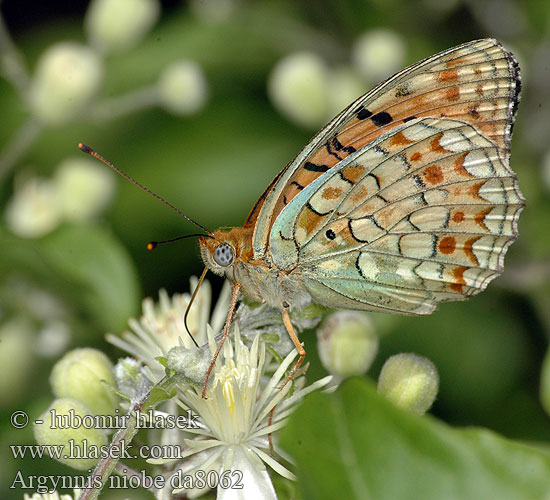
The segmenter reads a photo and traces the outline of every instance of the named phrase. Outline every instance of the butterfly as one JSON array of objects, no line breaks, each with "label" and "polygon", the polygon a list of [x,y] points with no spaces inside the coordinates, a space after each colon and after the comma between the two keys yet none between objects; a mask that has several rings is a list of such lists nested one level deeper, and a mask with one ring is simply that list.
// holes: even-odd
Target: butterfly
[{"label": "butterfly", "polygon": [[289,311],[314,303],[322,306],[411,315],[429,315],[440,302],[463,300],[485,289],[488,283],[502,272],[504,256],[510,244],[518,237],[517,222],[524,203],[515,175],[509,166],[511,133],[520,98],[521,82],[519,66],[513,55],[494,39],[482,39],[453,47],[406,68],[357,99],[327,124],[271,182],[250,211],[243,227],[222,228],[211,232],[84,145],[79,148],[94,156],[201,228],[206,234],[197,235],[205,268],[199,284],[209,269],[232,282],[231,301],[222,336],[205,378],[202,395],[206,394],[208,378],[229,331],[240,294],[281,310],[282,320],[300,356],[283,385],[290,381],[304,360],[306,353],[292,325]]},{"label": "butterfly", "polygon": [[242,227],[222,228],[199,238],[200,249],[206,268],[232,282],[232,298],[223,338],[227,337],[240,292],[254,301],[265,302],[281,310],[283,322],[300,355],[287,381],[291,379],[306,355],[293,326],[288,312],[314,303],[333,308],[343,308],[411,315],[430,314],[440,302],[463,300],[483,290],[489,282],[503,271],[503,260],[508,247],[517,237],[517,222],[524,203],[514,172],[509,168],[510,142],[521,89],[520,68],[514,56],[495,40],[485,39],[462,44],[416,63],[393,76],[353,102],[322,129],[274,179],[255,204]]}]

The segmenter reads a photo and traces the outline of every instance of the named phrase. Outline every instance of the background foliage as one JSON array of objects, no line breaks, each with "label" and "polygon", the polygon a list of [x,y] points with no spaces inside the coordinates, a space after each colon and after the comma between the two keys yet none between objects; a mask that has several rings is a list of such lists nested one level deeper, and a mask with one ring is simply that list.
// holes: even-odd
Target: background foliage
[{"label": "background foliage", "polygon": [[[412,351],[431,358],[441,374],[441,390],[431,414],[453,426],[483,426],[514,440],[537,442],[548,450],[550,426],[539,395],[541,369],[550,334],[550,108],[550,4],[534,0],[422,1],[305,0],[205,2],[215,9],[206,15],[199,2],[166,2],[160,20],[137,47],[105,58],[105,83],[96,102],[82,116],[62,126],[45,126],[0,175],[0,203],[4,210],[21,180],[30,175],[51,176],[62,160],[79,154],[77,143],[89,143],[110,160],[207,227],[241,225],[251,207],[270,180],[300,149],[317,129],[296,125],[275,107],[267,92],[269,75],[282,56],[304,50],[319,54],[330,68],[349,66],[353,44],[364,32],[381,27],[394,31],[404,41],[406,65],[463,41],[495,36],[517,55],[523,71],[523,95],[515,128],[511,161],[528,204],[520,219],[520,237],[508,253],[505,274],[490,285],[487,291],[465,303],[444,305],[430,317],[416,319],[374,315],[381,338],[381,351],[369,375],[375,379],[385,358],[396,352]],[[1,426],[0,463],[3,498],[21,498],[22,494],[7,489],[17,469],[27,474],[67,474],[68,469],[49,460],[15,462],[7,445],[34,443],[30,428],[18,431],[9,426],[9,415],[16,409],[26,410],[32,417],[44,410],[52,399],[47,378],[53,362],[66,349],[83,345],[99,347],[115,359],[120,354],[103,341],[104,332],[122,332],[129,317],[138,314],[140,300],[164,287],[170,292],[188,291],[188,278],[203,270],[195,241],[188,240],[147,252],[145,243],[195,232],[186,221],[121,178],[116,178],[116,197],[101,216],[85,222],[65,222],[41,238],[20,238],[10,230],[3,215],[0,221],[0,327],[2,342],[0,394]],[[65,40],[85,41],[83,22],[87,2],[75,2],[66,11],[62,2],[33,2],[6,0],[1,6],[8,27],[31,75],[43,50],[54,43]],[[111,118],[98,112],[104,102],[153,83],[168,64],[182,58],[196,60],[204,70],[209,89],[208,103],[195,115],[179,117],[157,107],[146,107]],[[28,118],[28,108],[9,81],[0,78],[0,160]],[[308,404],[299,413],[301,427],[315,426],[323,406]],[[304,337],[313,376],[324,373],[316,359],[314,334]],[[364,91],[378,81],[363,81]],[[543,400],[550,402],[548,385]],[[367,418],[355,425],[369,426]]]}]

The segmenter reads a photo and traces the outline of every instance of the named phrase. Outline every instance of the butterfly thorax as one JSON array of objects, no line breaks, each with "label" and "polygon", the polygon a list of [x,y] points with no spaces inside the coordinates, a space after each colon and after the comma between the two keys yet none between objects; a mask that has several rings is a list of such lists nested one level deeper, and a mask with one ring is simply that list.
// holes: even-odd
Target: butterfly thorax
[{"label": "butterfly thorax", "polygon": [[255,258],[252,244],[253,228],[232,227],[217,229],[211,237],[201,237],[199,240],[202,258],[206,266],[213,272],[224,277],[234,283],[240,283],[243,294],[252,300],[260,302],[266,302],[274,307],[281,307],[286,303],[293,308],[299,309],[311,303],[311,296],[303,284],[299,270],[282,271],[272,264],[268,256],[260,258]]}]

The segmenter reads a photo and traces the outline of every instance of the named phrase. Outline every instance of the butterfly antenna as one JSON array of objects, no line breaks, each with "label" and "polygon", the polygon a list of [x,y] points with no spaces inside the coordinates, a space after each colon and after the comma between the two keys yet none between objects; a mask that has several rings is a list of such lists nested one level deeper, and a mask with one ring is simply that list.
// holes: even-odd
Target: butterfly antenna
[{"label": "butterfly antenna", "polygon": [[196,234],[191,234],[182,236],[167,240],[161,241],[152,241],[147,244],[147,249],[151,251],[155,249],[158,245],[170,243],[184,239],[192,237],[200,237],[213,238],[213,236],[209,234],[195,233]]},{"label": "butterfly antenna", "polygon": [[206,275],[208,271],[208,267],[205,267],[200,277],[196,287],[194,291],[189,302],[184,315],[184,324],[187,331],[190,336],[195,344],[197,348],[199,347],[193,336],[190,331],[187,320],[188,320],[188,316],[192,305],[197,295],[201,285],[204,280]]},{"label": "butterfly antenna", "polygon": [[141,189],[157,199],[169,207],[181,216],[207,233],[211,237],[213,237],[213,233],[197,222],[185,214],[173,205],[131,177],[123,171],[107,160],[90,147],[82,143],[79,143],[79,149],[82,151],[99,160],[108,166],[116,172]]}]

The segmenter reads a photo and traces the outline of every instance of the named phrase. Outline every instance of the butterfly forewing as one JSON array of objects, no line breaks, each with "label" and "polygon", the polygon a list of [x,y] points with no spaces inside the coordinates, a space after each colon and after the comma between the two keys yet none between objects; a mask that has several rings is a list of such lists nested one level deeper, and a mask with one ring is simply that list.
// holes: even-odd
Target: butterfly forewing
[{"label": "butterfly forewing", "polygon": [[[520,84],[518,67],[513,57],[494,40],[480,40],[450,49],[407,68],[353,103],[322,130],[269,186],[250,214],[245,226],[255,226],[253,243],[255,256],[262,257],[270,244],[269,237],[273,225],[285,207],[299,194],[326,173],[339,166],[350,155],[366,154],[366,164],[380,152],[373,145],[378,138],[399,127],[411,134],[408,124],[416,123],[423,117],[450,118],[472,126],[473,134],[491,142],[493,155],[505,163],[509,155],[509,143],[514,114],[517,107]],[[394,190],[403,190],[400,197],[413,197],[423,176],[428,180],[438,173],[435,167],[430,168],[429,149],[424,151],[424,145],[417,145],[419,155],[426,154],[425,160],[416,160],[426,167],[413,181],[417,183],[416,190],[406,191],[407,178],[400,184],[396,181],[407,176],[399,156],[392,157],[395,167],[383,166],[385,182],[392,184]],[[340,189],[344,190],[348,178],[354,180],[363,171],[354,164],[349,164],[345,173],[346,179],[333,180],[332,191],[324,194],[333,200],[325,200],[325,208],[305,215],[297,228],[308,230],[324,224],[329,205],[334,205]],[[362,205],[364,211],[383,209],[386,199],[385,195],[371,196],[376,186],[376,174],[361,180],[352,195],[346,198],[347,207]],[[300,244],[287,234],[286,246],[292,255],[300,252]],[[386,210],[397,212],[402,209],[393,198],[394,205]],[[394,143],[403,140],[403,134],[393,136]],[[496,160],[491,158],[485,166],[494,164]],[[460,154],[453,158],[460,165]],[[280,258],[282,245],[276,252]],[[507,214],[513,219],[518,216]],[[473,159],[470,169],[474,169]],[[411,141],[410,137],[403,142]]]}]

